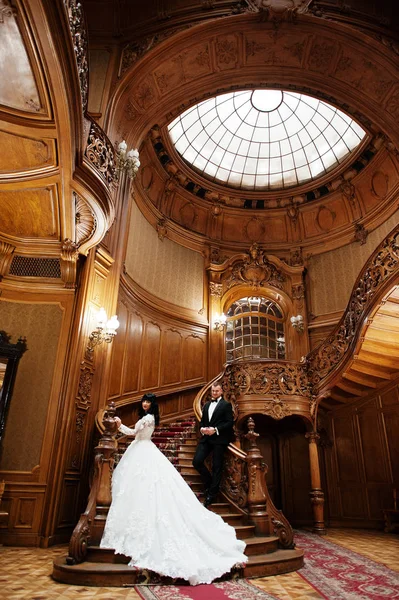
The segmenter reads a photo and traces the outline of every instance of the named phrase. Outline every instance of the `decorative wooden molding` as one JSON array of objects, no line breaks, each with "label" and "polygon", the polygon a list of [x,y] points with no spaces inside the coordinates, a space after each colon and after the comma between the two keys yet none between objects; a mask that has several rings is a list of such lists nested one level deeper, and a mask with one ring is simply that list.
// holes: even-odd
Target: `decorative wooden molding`
[{"label": "decorative wooden molding", "polygon": [[92,122],[91,123],[87,146],[85,150],[85,155],[89,161],[94,167],[105,181],[108,186],[116,181],[115,152],[113,147],[110,141],[101,128],[96,123]]},{"label": "decorative wooden molding", "polygon": [[75,54],[80,86],[82,101],[82,112],[87,111],[88,97],[88,84],[89,80],[88,63],[87,54],[88,56],[88,48],[86,28],[83,9],[81,3],[77,0],[64,0],[64,5],[67,13],[72,40]]},{"label": "decorative wooden molding", "polygon": [[0,240],[0,281],[7,273],[11,263],[14,251],[15,251],[15,246],[4,241]]},{"label": "decorative wooden molding", "polygon": [[89,205],[80,195],[73,191],[73,196],[75,204],[75,241],[78,246],[80,246],[90,240],[95,233],[97,226],[97,220],[93,211]]},{"label": "decorative wooden molding", "polygon": [[70,239],[64,239],[62,246],[60,260],[61,277],[64,283],[66,289],[71,289],[75,288],[76,284],[76,277],[77,261],[79,253],[78,250],[78,245]]}]

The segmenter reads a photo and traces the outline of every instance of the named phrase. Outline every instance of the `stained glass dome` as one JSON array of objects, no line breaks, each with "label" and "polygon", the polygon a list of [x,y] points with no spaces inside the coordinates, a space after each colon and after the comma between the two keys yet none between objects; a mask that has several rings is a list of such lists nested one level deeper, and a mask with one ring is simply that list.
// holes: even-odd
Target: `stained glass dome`
[{"label": "stained glass dome", "polygon": [[223,94],[197,104],[180,115],[168,127],[172,141],[182,158],[208,179],[240,189],[253,190],[284,189],[314,180],[333,169],[356,150],[367,133],[353,119],[330,104],[313,97],[288,91],[265,89],[255,89]]}]

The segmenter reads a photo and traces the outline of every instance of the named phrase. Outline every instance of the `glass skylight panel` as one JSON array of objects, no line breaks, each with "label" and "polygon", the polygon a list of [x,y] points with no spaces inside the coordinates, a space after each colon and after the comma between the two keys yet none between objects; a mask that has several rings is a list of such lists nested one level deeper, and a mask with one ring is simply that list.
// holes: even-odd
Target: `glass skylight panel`
[{"label": "glass skylight panel", "polygon": [[336,166],[357,148],[366,135],[365,131],[347,115],[327,103],[306,95],[287,91],[262,89],[258,90],[247,90],[225,94],[206,100],[184,112],[169,125],[169,132],[176,149],[183,159],[208,178],[238,188],[250,190],[262,190],[291,187],[319,177]]}]

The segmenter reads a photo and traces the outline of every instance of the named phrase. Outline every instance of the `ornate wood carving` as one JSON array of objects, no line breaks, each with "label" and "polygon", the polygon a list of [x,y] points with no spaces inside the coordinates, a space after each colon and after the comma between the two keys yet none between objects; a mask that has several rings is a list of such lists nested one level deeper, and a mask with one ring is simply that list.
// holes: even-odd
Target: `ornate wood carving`
[{"label": "ornate wood carving", "polygon": [[232,447],[226,454],[225,462],[221,487],[222,491],[238,506],[241,508],[245,508],[247,504],[248,486],[248,480],[245,454]]},{"label": "ornate wood carving", "polygon": [[223,293],[222,288],[222,284],[213,282],[209,282],[209,287],[210,295],[219,298],[221,298]]},{"label": "ornate wood carving", "polygon": [[361,242],[360,243],[360,245],[363,245],[366,241],[369,233],[367,229],[365,229],[364,225],[360,223],[356,223],[354,226],[355,230],[355,234],[354,237],[355,241]]},{"label": "ornate wood carving", "polygon": [[225,377],[229,380],[231,388],[238,388],[241,394],[249,395],[253,394],[277,397],[281,395],[294,395],[306,397],[310,396],[310,390],[307,373],[307,367],[305,363],[289,363],[286,361],[272,362],[268,361],[244,361],[237,364],[228,364],[225,369]]},{"label": "ornate wood carving", "polygon": [[251,245],[247,258],[243,260],[239,261],[233,266],[231,274],[226,280],[226,288],[229,289],[236,285],[249,284],[255,289],[267,284],[282,289],[286,277],[277,268],[268,261],[263,251],[259,247],[257,243]]},{"label": "ornate wood carving", "polygon": [[108,185],[114,182],[116,178],[115,155],[114,148],[102,129],[92,121],[88,138],[88,143],[85,151],[85,155]]},{"label": "ornate wood carving", "polygon": [[82,101],[82,108],[84,113],[87,109],[88,97],[88,84],[89,78],[88,74],[87,45],[87,37],[82,4],[77,0],[64,0],[64,4],[68,15],[69,25],[75,53],[81,93]]},{"label": "ornate wood carving", "polygon": [[90,406],[91,402],[91,390],[93,382],[94,374],[94,367],[82,361],[80,369],[80,374],[79,379],[78,390],[76,398],[76,404],[78,408],[87,410]]},{"label": "ornate wood carving", "polygon": [[94,213],[87,202],[77,193],[73,191],[73,195],[75,203],[75,243],[79,246],[88,241],[95,233],[97,226],[97,221]]},{"label": "ornate wood carving", "polygon": [[364,320],[371,303],[373,297],[393,274],[397,271],[399,263],[399,227],[396,227],[381,243],[366,264],[358,281],[354,286],[348,306],[340,322],[333,333],[307,356],[307,364],[309,377],[313,385],[319,389],[328,376],[344,358]]},{"label": "ornate wood carving", "polygon": [[111,402],[105,414],[103,422],[104,432],[95,450],[94,473],[87,506],[72,534],[69,546],[69,555],[66,560],[68,564],[76,564],[84,561],[87,554],[89,543],[99,543],[103,530],[108,509],[111,503],[111,474],[116,447],[114,437],[117,431],[115,419],[115,404]]},{"label": "ornate wood carving", "polygon": [[61,277],[64,282],[66,288],[73,289],[76,285],[76,273],[78,254],[78,244],[69,239],[65,239],[62,245],[60,261]]},{"label": "ornate wood carving", "polygon": [[243,436],[249,441],[249,448],[247,454],[248,478],[248,511],[249,517],[255,525],[258,534],[269,535],[272,531],[279,539],[280,545],[284,548],[294,548],[293,531],[288,521],[284,516],[282,511],[277,510],[272,501],[268,491],[266,482],[267,466],[257,445],[256,440],[259,435],[255,431],[255,423],[251,416],[247,421],[248,433]]}]

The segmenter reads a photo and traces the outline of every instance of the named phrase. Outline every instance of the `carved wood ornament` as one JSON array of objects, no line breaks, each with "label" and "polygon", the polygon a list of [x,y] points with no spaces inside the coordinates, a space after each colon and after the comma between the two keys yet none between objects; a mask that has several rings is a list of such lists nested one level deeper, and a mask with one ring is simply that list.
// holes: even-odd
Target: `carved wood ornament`
[{"label": "carved wood ornament", "polygon": [[238,262],[233,266],[231,274],[226,280],[226,288],[229,289],[234,286],[242,284],[251,285],[255,290],[267,284],[277,288],[281,289],[285,280],[284,275],[273,265],[268,261],[263,252],[255,242],[250,248],[248,255],[244,260]]}]

